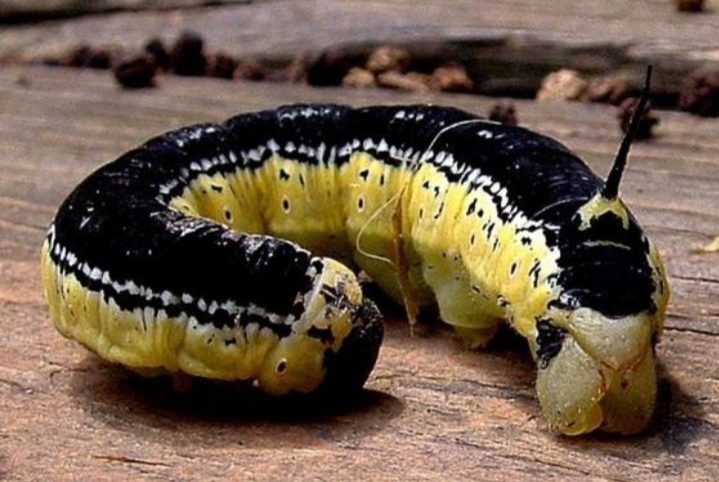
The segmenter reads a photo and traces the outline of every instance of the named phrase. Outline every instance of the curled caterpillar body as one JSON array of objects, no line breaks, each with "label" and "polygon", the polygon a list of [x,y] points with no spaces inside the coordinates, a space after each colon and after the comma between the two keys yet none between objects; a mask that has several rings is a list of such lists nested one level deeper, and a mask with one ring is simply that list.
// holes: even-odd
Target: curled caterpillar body
[{"label": "curled caterpillar body", "polygon": [[356,388],[363,384],[376,361],[383,326],[375,307],[363,297],[354,274],[335,259],[361,267],[390,295],[409,306],[437,303],[441,316],[475,347],[485,344],[504,320],[526,339],[538,365],[537,393],[549,423],[564,433],[577,434],[599,429],[632,434],[646,426],[654,407],[656,381],[653,345],[661,332],[668,289],[660,257],[622,202],[603,193],[604,184],[582,161],[558,142],[521,128],[498,125],[453,108],[421,106],[351,108],[332,105],[300,105],[238,116],[220,124],[197,125],[159,136],[92,174],[63,203],[51,227],[42,253],[44,282],[52,319],[59,331],[112,361],[138,369],[158,369],[229,380],[252,380],[267,393],[310,392],[327,387]]}]

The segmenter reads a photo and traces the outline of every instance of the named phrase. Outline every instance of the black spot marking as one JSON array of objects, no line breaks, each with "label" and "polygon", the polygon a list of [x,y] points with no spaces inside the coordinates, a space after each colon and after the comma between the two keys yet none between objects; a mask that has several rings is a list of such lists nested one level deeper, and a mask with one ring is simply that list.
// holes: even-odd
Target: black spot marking
[{"label": "black spot marking", "polygon": [[291,177],[289,173],[282,168],[280,168],[279,173],[279,179],[283,181],[288,181],[290,178]]},{"label": "black spot marking", "polygon": [[286,372],[287,366],[287,360],[283,358],[283,359],[279,360],[279,361],[275,369],[275,370],[278,375],[282,375]]},{"label": "black spot marking", "polygon": [[480,208],[477,215],[478,215],[479,218],[482,218],[484,215],[484,210]]},{"label": "black spot marking", "polygon": [[223,191],[223,187],[219,185],[212,183],[210,186],[213,191],[220,193]]},{"label": "black spot marking", "polygon": [[440,186],[438,185],[433,188],[434,196],[435,198],[439,197],[440,191]]},{"label": "black spot marking", "polygon": [[301,186],[304,187],[305,185],[305,179],[303,174],[301,172],[299,175],[299,181]]},{"label": "black spot marking", "polygon": [[423,219],[424,211],[424,209],[422,208],[420,208],[418,214],[419,219]]},{"label": "black spot marking", "polygon": [[228,208],[225,208],[224,212],[224,216],[226,220],[226,221],[230,222],[233,218],[232,213]]},{"label": "black spot marking", "polygon": [[474,198],[468,207],[466,214],[468,216],[474,213],[476,209],[477,198]]},{"label": "black spot marking", "polygon": [[380,177],[379,182],[380,186],[384,186],[385,182],[385,175],[383,172]]},{"label": "black spot marking", "polygon": [[442,201],[439,207],[437,212],[435,213],[434,218],[435,220],[439,218],[442,214],[445,205],[444,201]]},{"label": "black spot marking", "polygon": [[473,247],[476,241],[476,234],[474,233],[472,233],[470,237],[470,245]]},{"label": "black spot marking", "polygon": [[358,210],[361,211],[364,209],[364,199],[361,195],[358,199],[357,206],[358,204]]},{"label": "black spot marking", "polygon": [[562,347],[562,344],[567,332],[563,329],[555,326],[548,320],[542,319],[537,321],[536,325],[537,329],[537,350],[538,364],[540,369],[546,369],[549,363],[559,352]]},{"label": "black spot marking", "polygon": [[496,225],[496,223],[494,222],[492,222],[487,225],[486,235],[487,233],[487,238],[490,238]]},{"label": "black spot marking", "polygon": [[422,183],[421,187],[426,190],[429,190],[430,188],[429,180],[426,180]]},{"label": "black spot marking", "polygon": [[510,276],[514,276],[516,274],[517,268],[518,267],[517,262],[513,262],[510,267]]},{"label": "black spot marking", "polygon": [[364,169],[359,172],[359,176],[362,180],[366,182],[368,180],[369,174],[369,169]]},{"label": "black spot marking", "polygon": [[535,260],[533,264],[528,273],[532,278],[532,282],[535,289],[538,285],[538,281],[540,272],[540,264],[541,266],[540,260],[536,259]]},{"label": "black spot marking", "polygon": [[287,198],[283,198],[282,201],[282,207],[285,212],[289,212],[290,208],[290,203],[288,199]]},{"label": "black spot marking", "polygon": [[526,236],[522,236],[520,239],[520,243],[524,246],[527,246],[531,244],[531,238],[530,238]]}]

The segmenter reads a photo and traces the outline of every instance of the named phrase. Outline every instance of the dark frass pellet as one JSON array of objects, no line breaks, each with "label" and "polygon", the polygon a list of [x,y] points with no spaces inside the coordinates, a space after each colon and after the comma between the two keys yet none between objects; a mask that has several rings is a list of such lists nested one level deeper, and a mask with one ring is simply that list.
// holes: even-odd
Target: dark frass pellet
[{"label": "dark frass pellet", "polygon": [[209,56],[207,65],[206,76],[227,79],[233,79],[239,64],[238,60],[234,57],[223,52],[219,52]]},{"label": "dark frass pellet", "polygon": [[[653,137],[653,128],[659,124],[660,120],[651,109],[651,105],[648,104],[639,122],[636,134],[637,140],[645,140]],[[626,133],[629,128],[632,116],[636,109],[640,99],[633,97],[625,99],[620,105],[616,116],[620,122],[620,128],[622,132]]]},{"label": "dark frass pellet", "polygon": [[498,122],[502,124],[514,126],[518,125],[518,121],[515,104],[508,102],[501,102],[496,104],[490,109],[488,117],[490,120]]},{"label": "dark frass pellet", "polygon": [[144,48],[145,53],[150,56],[152,60],[159,69],[165,71],[169,70],[170,66],[170,56],[163,42],[158,37],[147,42]]},{"label": "dark frass pellet", "polygon": [[204,50],[204,40],[199,34],[192,32],[183,32],[176,41],[172,49],[171,58],[171,68],[176,74],[184,76],[202,76],[206,74],[207,60]]},{"label": "dark frass pellet", "polygon": [[681,110],[705,117],[715,117],[719,116],[719,72],[710,70],[698,69],[689,74],[682,85],[679,98],[679,107]]},{"label": "dark frass pellet", "polygon": [[122,87],[130,89],[153,87],[155,84],[154,80],[157,68],[154,62],[148,56],[144,55],[127,61],[122,62],[114,67],[113,72],[116,80]]}]

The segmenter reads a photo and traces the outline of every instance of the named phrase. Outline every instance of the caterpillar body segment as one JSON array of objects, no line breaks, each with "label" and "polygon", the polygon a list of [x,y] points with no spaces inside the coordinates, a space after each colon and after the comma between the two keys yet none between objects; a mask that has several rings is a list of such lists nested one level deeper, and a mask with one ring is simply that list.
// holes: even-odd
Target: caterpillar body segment
[{"label": "caterpillar body segment", "polygon": [[643,429],[652,415],[656,388],[653,345],[660,334],[669,290],[659,255],[620,200],[602,195],[604,184],[579,158],[557,142],[521,128],[502,126],[455,109],[429,106],[370,107],[359,109],[330,105],[302,105],[237,116],[224,123],[187,127],[155,139],[97,171],[82,183],[61,206],[43,249],[43,276],[52,319],[60,332],[86,345],[106,359],[137,368],[153,368],[227,380],[251,380],[264,391],[276,394],[362,386],[375,362],[383,329],[375,306],[363,298],[354,274],[343,264],[353,264],[365,270],[388,294],[409,307],[437,303],[441,317],[473,346],[484,345],[504,321],[526,338],[538,365],[537,391],[548,422],[565,434],[579,434],[599,429],[630,434]]},{"label": "caterpillar body segment", "polygon": [[[208,175],[197,162],[229,153],[221,127],[204,126],[177,132],[151,142],[91,175],[74,191],[59,210],[42,252],[46,292],[58,331],[83,343],[106,359],[135,368],[158,368],[211,378],[251,380],[263,390],[277,394],[315,391],[334,369],[349,370],[356,378],[332,376],[336,383],[361,386],[373,365],[382,336],[382,326],[374,306],[364,300],[353,272],[330,258],[315,257],[295,244],[260,234],[242,234],[201,216],[213,208],[200,187],[192,196],[189,209],[172,209],[176,194],[162,193],[178,180]],[[360,353],[348,364],[333,366],[334,360],[343,359],[342,349]],[[215,184],[209,183],[207,191],[222,195]],[[364,353],[354,345],[365,343]]]}]

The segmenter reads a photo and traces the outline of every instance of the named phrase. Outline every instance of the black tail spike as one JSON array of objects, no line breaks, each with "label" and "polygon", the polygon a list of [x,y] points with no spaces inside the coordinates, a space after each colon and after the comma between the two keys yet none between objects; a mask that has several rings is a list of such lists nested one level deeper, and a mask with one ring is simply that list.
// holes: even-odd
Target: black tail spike
[{"label": "black tail spike", "polygon": [[649,98],[651,89],[652,65],[647,65],[645,82],[639,102],[634,111],[631,119],[629,128],[622,140],[611,170],[606,180],[604,188],[602,192],[602,196],[609,199],[613,199],[618,196],[619,186],[626,165],[629,152],[632,143],[635,137],[641,120],[645,112]]}]

